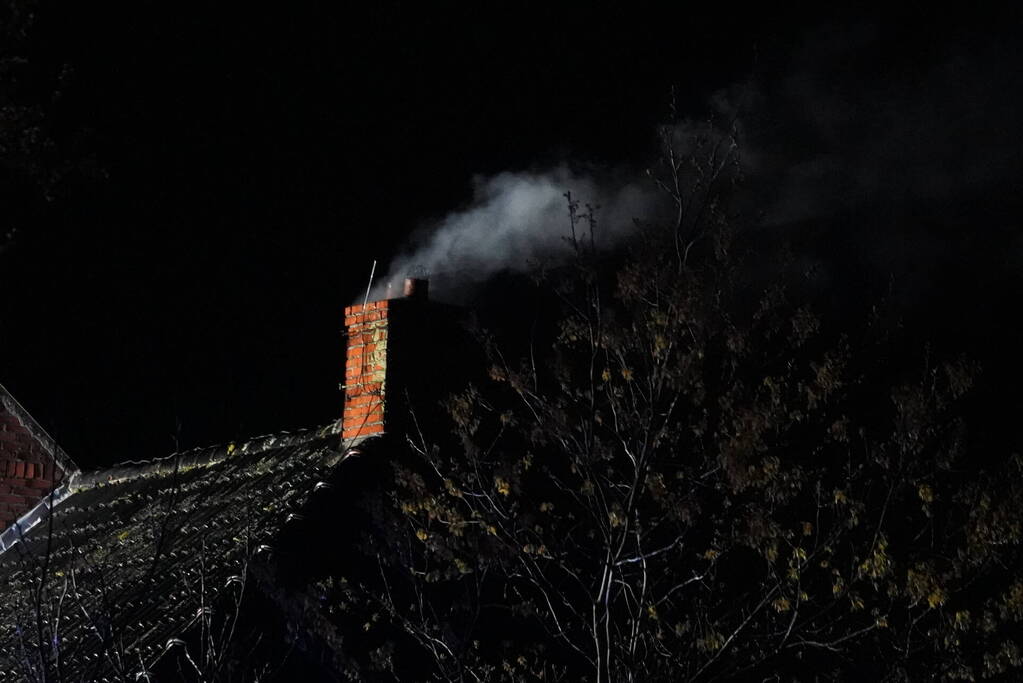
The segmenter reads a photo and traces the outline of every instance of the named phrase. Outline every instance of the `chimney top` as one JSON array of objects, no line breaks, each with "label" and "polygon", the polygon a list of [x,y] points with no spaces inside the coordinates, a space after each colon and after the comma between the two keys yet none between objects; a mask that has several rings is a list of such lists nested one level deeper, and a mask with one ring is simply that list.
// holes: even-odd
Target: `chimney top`
[{"label": "chimney top", "polygon": [[428,299],[429,280],[421,278],[407,278],[404,280],[403,293],[403,297],[424,300]]}]

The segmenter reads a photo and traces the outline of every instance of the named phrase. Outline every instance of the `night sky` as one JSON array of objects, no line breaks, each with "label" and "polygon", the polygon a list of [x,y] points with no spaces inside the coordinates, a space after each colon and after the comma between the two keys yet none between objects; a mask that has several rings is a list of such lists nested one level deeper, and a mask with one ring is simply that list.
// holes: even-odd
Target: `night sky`
[{"label": "night sky", "polygon": [[1023,169],[1020,17],[933,17],[913,7],[897,17],[797,16],[725,7],[716,16],[652,5],[585,3],[558,9],[547,3],[488,3],[441,11],[435,3],[285,3],[268,12],[218,3],[5,3],[34,9],[36,19],[23,34],[4,33],[3,103],[38,105],[45,144],[20,157],[7,148],[1,161],[4,233],[16,230],[0,255],[0,380],[84,467],[162,456],[174,450],[329,422],[341,413],[342,309],[364,291],[374,258],[383,270],[408,241],[473,203],[474,182],[503,173],[539,172],[567,164],[582,175],[641,177],[656,151],[656,126],[667,119],[673,91],[679,117],[694,122],[734,116],[740,128],[748,186],[739,207],[750,226],[788,235],[823,275],[820,284],[846,296],[892,290],[910,324],[939,338],[953,336],[968,352],[1017,372],[1019,275],[1023,259],[1020,188]]}]

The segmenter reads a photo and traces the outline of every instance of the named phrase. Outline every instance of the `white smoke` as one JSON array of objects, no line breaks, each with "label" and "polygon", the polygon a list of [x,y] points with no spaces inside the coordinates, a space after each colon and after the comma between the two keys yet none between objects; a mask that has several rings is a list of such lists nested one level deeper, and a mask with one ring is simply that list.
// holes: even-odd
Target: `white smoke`
[{"label": "white smoke", "polygon": [[[491,177],[473,178],[473,198],[467,208],[450,214],[434,225],[414,235],[409,245],[392,260],[388,274],[376,281],[370,300],[385,298],[389,295],[388,284],[392,285],[390,296],[400,295],[401,280],[406,277],[427,277],[431,279],[431,295],[438,294],[440,298],[460,299],[458,288],[484,280],[502,271],[524,272],[540,262],[556,262],[568,257],[571,248],[566,240],[571,234],[567,193],[577,202],[579,215],[591,214],[597,219],[593,239],[598,249],[613,246],[655,204],[652,188],[614,178],[575,173],[563,166],[542,172],[507,172]],[[590,240],[589,221],[584,218],[576,227],[578,237]]]}]

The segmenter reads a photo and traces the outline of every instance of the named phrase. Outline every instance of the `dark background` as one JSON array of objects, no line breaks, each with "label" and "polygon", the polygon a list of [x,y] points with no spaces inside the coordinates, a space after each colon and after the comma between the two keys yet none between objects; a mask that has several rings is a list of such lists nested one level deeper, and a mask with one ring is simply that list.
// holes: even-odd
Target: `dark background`
[{"label": "dark background", "polygon": [[[520,2],[445,9],[434,3],[289,3],[267,9],[174,3],[6,2],[2,102],[30,108],[35,117],[23,151],[2,150],[3,232],[15,231],[0,253],[0,379],[85,467],[164,455],[174,450],[329,422],[341,413],[342,309],[364,290],[373,258],[385,265],[409,233],[470,201],[472,175],[545,168],[562,162],[641,170],[656,153],[655,126],[667,118],[673,88],[681,116],[702,120],[725,99],[740,102],[750,189],[744,210],[762,230],[787,230],[828,274],[825,285],[851,296],[893,288],[918,336],[955,337],[969,352],[1016,371],[1021,175],[1019,17],[929,17],[927,5],[886,16],[785,15],[733,6],[711,14],[684,6],[584,3],[573,6]],[[0,124],[25,139],[27,127],[7,116]]]}]

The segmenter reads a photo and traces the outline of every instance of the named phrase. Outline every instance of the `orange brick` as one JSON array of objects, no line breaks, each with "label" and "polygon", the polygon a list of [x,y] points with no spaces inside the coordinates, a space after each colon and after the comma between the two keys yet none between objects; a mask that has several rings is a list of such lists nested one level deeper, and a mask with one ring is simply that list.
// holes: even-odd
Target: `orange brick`
[{"label": "orange brick", "polygon": [[368,427],[372,425],[382,425],[382,421],[378,420],[368,420],[359,418],[348,420],[343,420],[342,425],[343,429],[359,429],[364,427]]},{"label": "orange brick", "polygon": [[346,316],[354,314],[362,313],[376,310],[387,309],[389,306],[389,301],[385,299],[372,302],[368,302],[365,306],[362,304],[357,304],[343,308]]},{"label": "orange brick", "polygon": [[367,425],[360,428],[342,429],[342,439],[351,439],[359,437],[367,437],[382,434],[384,430],[382,425]]},{"label": "orange brick", "polygon": [[370,394],[350,397],[346,402],[346,406],[357,406],[378,403],[382,403],[382,397]]},{"label": "orange brick", "polygon": [[382,378],[370,375],[365,377],[357,377],[350,381],[346,381],[346,387],[352,391],[357,391],[361,394],[370,394],[383,395],[384,391]]},{"label": "orange brick", "polygon": [[344,420],[359,418],[369,421],[375,421],[383,419],[384,410],[382,405],[378,404],[368,404],[357,406],[349,406],[344,409]]}]

